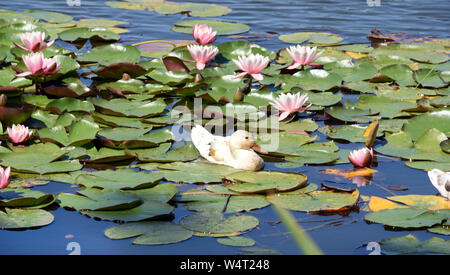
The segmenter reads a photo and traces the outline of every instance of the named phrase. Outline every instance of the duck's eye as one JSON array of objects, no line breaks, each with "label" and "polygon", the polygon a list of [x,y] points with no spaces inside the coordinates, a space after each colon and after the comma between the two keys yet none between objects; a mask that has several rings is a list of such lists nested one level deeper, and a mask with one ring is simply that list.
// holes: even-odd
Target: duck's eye
[{"label": "duck's eye", "polygon": [[248,135],[247,137],[246,135],[245,139],[249,139]]}]

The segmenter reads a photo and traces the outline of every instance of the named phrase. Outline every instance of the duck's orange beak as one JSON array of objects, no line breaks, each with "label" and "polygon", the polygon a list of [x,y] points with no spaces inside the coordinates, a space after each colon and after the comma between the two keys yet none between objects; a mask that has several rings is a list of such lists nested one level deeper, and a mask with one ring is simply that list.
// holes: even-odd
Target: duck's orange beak
[{"label": "duck's orange beak", "polygon": [[263,150],[262,149],[259,145],[255,143],[251,148],[253,150],[259,153],[264,154],[268,154],[268,152]]}]

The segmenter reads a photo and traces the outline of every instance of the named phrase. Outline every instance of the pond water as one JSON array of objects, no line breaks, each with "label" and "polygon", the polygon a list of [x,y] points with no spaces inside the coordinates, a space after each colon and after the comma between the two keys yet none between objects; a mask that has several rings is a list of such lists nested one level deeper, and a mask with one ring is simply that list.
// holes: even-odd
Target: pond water
[{"label": "pond water", "polygon": [[[314,1],[282,1],[268,0],[250,1],[224,0],[219,3],[230,8],[234,11],[219,19],[248,24],[251,28],[251,33],[262,33],[271,32],[279,34],[301,31],[321,31],[339,34],[347,43],[367,43],[366,36],[373,27],[385,32],[404,32],[413,36],[426,36],[440,38],[446,38],[448,34],[450,6],[447,0],[426,1],[410,0],[381,1],[380,6],[371,7],[364,1],[326,0]],[[4,230],[0,232],[1,254],[68,254],[67,245],[72,241],[80,244],[82,254],[241,254],[240,248],[221,245],[212,238],[194,237],[181,243],[157,246],[146,246],[132,245],[130,239],[111,241],[103,235],[104,230],[112,226],[113,222],[94,220],[79,213],[61,208],[56,208],[50,212],[55,216],[55,221],[49,226],[32,230]],[[170,30],[174,23],[186,18],[186,15],[161,15],[154,12],[113,9],[105,5],[104,1],[81,0],[81,7],[69,7],[64,0],[50,0],[44,1],[16,0],[2,2],[1,8],[19,11],[31,9],[61,12],[80,18],[105,18],[130,22],[126,27],[130,32],[121,35],[123,44],[131,44],[141,41],[157,39],[191,39],[189,35],[174,32]],[[379,224],[367,224],[363,219],[365,212],[352,211],[348,216],[326,216],[310,215],[298,212],[292,212],[311,237],[326,254],[370,254],[362,244],[412,233],[422,241],[437,236],[424,230],[418,231],[394,231],[386,228]],[[388,158],[378,158],[378,171],[373,178],[372,184],[358,188],[362,195],[375,195],[383,197],[394,195],[419,194],[436,195],[436,190],[430,183],[425,171],[408,168],[403,162]],[[284,254],[300,254],[299,250],[282,224],[275,224],[279,219],[271,206],[249,213],[259,218],[260,226],[245,235],[256,241],[256,247],[272,249]],[[354,184],[342,177],[324,174],[319,171],[330,167],[320,166],[305,166],[301,168],[284,170],[306,174],[312,183],[329,183],[344,188],[355,188]],[[35,189],[50,193],[74,192],[74,188],[67,184],[53,183]],[[275,50],[288,46],[274,36],[271,40],[257,41],[259,45]],[[190,212],[179,205],[173,213],[175,223]],[[408,191],[393,191],[386,188],[392,185],[402,185],[408,187]],[[217,39],[218,44],[232,39],[222,36]],[[265,166],[266,170],[280,170],[269,163]],[[354,148],[353,144],[338,144],[342,148]],[[338,167],[347,170],[353,168],[349,163]],[[326,141],[326,137],[319,133],[320,140]],[[203,3],[217,3],[217,1],[197,1]],[[187,190],[189,186],[179,186],[180,190]],[[447,236],[438,236],[447,240]]]}]

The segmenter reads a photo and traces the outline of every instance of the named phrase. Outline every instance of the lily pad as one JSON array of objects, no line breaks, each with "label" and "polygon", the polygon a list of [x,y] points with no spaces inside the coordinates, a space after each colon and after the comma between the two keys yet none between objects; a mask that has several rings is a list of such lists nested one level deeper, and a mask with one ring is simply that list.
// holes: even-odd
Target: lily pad
[{"label": "lily pad", "polygon": [[247,25],[239,23],[226,22],[217,20],[191,20],[187,21],[183,21],[176,23],[172,29],[174,31],[188,34],[192,34],[193,27],[197,24],[201,24],[210,26],[213,30],[217,31],[217,35],[229,35],[243,33],[249,31],[250,27]]},{"label": "lily pad", "polygon": [[31,209],[27,210],[23,209],[12,209],[6,208],[4,212],[0,210],[0,229],[21,229],[37,227],[44,226],[49,224],[53,222],[54,216],[50,213],[44,210],[38,209]]},{"label": "lily pad", "polygon": [[358,202],[360,195],[359,191],[356,189],[352,192],[321,191],[323,190],[309,192],[306,194],[298,194],[294,192],[291,193],[271,195],[267,197],[269,202],[283,208],[295,211],[301,211],[313,213],[336,213],[349,211],[355,207]]},{"label": "lily pad", "polygon": [[259,223],[258,219],[252,216],[246,215],[240,215],[232,216],[225,218],[222,214],[214,213],[198,213],[190,215],[184,217],[180,220],[180,224],[187,229],[197,232],[207,234],[226,234],[238,232],[247,231],[252,229],[256,227]]},{"label": "lily pad", "polygon": [[140,58],[140,51],[136,48],[132,46],[125,46],[117,43],[115,44],[110,44],[96,47],[89,51],[85,53],[78,55],[77,60],[83,62],[97,62],[102,65],[107,66],[111,64],[123,62],[128,62],[135,63],[139,62]]},{"label": "lily pad", "polygon": [[116,190],[132,190],[146,188],[154,186],[160,182],[163,177],[161,173],[155,172],[150,173],[144,172],[137,172],[133,170],[129,169],[120,169],[116,170],[108,170],[91,172],[87,172],[80,175],[76,178],[75,183],[87,187],[92,187]]},{"label": "lily pad", "polygon": [[291,191],[302,188],[307,185],[307,177],[301,174],[272,171],[261,171],[259,172],[243,171],[227,175],[226,179],[234,183],[228,186],[228,189],[232,191],[243,193],[280,192]]},{"label": "lily pad", "polygon": [[229,236],[231,237],[223,238],[218,238],[217,241],[222,244],[225,245],[237,247],[244,247],[253,246],[255,243],[256,242],[252,239],[240,236]]},{"label": "lily pad", "polygon": [[282,35],[278,38],[282,41],[288,43],[299,44],[309,40],[310,43],[323,44],[335,44],[343,40],[344,39],[335,34],[323,32],[296,32],[298,33],[286,34]]},{"label": "lily pad", "polygon": [[426,129],[434,128],[438,129],[449,137],[450,137],[450,109],[442,109],[414,117],[411,119],[404,125],[403,130],[408,132],[413,140],[417,140],[421,136],[428,130]]},{"label": "lily pad", "polygon": [[450,244],[449,242],[439,238],[432,238],[422,243],[415,237],[410,234],[405,236],[399,237],[395,237],[383,240],[379,242],[381,250],[384,254],[418,254],[422,255],[427,254],[439,254],[450,255]]},{"label": "lily pad", "polygon": [[111,239],[124,239],[134,237],[138,237],[133,240],[133,244],[148,245],[158,245],[176,243],[192,238],[193,232],[182,227],[182,226],[168,222],[150,221],[145,222],[127,223],[108,228],[105,232],[105,236]]},{"label": "lily pad", "polygon": [[24,188],[13,188],[15,189],[7,188],[0,190],[0,207],[34,209],[43,208],[51,204],[56,201],[55,196],[38,191],[28,189]]}]

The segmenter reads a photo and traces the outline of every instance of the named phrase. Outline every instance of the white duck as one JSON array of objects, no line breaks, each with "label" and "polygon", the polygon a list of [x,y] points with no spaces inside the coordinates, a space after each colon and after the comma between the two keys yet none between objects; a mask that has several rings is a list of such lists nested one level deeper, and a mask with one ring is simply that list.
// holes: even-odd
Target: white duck
[{"label": "white duck", "polygon": [[252,150],[252,148],[258,148],[253,136],[248,132],[243,130],[239,130],[235,132],[230,136],[225,137],[213,135],[203,127],[200,125],[196,125],[191,132],[191,138],[194,145],[200,153],[200,155],[210,162],[220,164],[227,165],[237,169],[256,171],[261,170],[264,166],[264,161],[259,155]]},{"label": "white duck", "polygon": [[434,187],[438,190],[441,195],[442,196],[447,198],[450,199],[450,172],[444,172],[438,169],[434,169],[428,172],[428,174],[430,180]]}]

